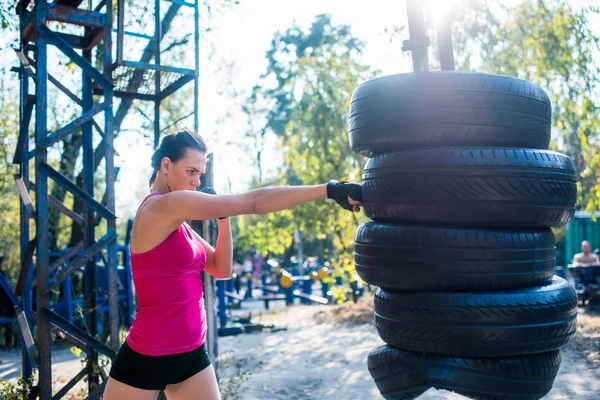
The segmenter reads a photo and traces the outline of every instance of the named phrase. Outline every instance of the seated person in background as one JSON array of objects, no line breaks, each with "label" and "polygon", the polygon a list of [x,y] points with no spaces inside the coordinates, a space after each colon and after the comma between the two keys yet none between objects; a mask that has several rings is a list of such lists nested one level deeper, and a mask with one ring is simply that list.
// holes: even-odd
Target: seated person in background
[{"label": "seated person in background", "polygon": [[579,266],[600,266],[600,257],[597,255],[591,252],[591,246],[590,241],[584,240],[581,245],[582,253],[576,254],[574,257],[572,266],[573,265],[574,267]]}]

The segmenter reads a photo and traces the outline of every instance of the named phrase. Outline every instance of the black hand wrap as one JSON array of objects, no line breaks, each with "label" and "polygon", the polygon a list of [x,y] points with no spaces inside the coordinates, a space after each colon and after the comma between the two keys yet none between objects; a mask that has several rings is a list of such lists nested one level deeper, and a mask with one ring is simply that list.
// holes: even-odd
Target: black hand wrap
[{"label": "black hand wrap", "polygon": [[357,201],[362,202],[362,186],[358,184],[350,182],[342,181],[344,182],[339,182],[335,180],[330,180],[327,185],[327,198],[335,200],[341,207],[349,211],[353,211],[353,206],[348,201],[348,196],[353,200]]},{"label": "black hand wrap", "polygon": [[[200,190],[200,192],[212,195],[217,195],[216,191],[211,187],[205,187]],[[220,217],[217,219],[224,219],[227,217]]]}]

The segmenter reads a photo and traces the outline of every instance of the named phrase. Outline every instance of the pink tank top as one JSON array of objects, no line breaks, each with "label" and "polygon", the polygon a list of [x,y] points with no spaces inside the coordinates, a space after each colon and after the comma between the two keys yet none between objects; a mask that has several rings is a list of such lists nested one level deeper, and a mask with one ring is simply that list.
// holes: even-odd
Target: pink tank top
[{"label": "pink tank top", "polygon": [[[149,356],[158,356],[188,352],[202,345],[205,341],[207,332],[201,275],[206,262],[206,254],[202,245],[196,238],[191,228],[184,222],[161,243],[147,252],[136,254],[130,251],[133,280],[138,302],[136,315],[126,341],[130,348],[139,353]],[[151,193],[143,201],[154,195],[161,195],[158,193]]]}]

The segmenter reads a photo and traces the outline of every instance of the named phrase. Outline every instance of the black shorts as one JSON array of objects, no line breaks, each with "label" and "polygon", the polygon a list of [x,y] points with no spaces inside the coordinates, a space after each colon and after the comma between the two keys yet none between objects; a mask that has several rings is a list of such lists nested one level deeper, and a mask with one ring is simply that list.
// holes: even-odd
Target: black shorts
[{"label": "black shorts", "polygon": [[113,361],[109,375],[116,380],[139,389],[154,390],[164,390],[168,384],[180,383],[208,367],[211,363],[205,344],[191,351],[178,354],[159,356],[147,356],[136,352],[129,347],[125,341],[121,346]]}]

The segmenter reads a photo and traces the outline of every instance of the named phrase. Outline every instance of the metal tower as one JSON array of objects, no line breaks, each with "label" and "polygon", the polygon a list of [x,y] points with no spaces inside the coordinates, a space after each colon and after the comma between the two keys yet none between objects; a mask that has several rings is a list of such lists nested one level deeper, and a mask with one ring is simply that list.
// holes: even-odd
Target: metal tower
[{"label": "metal tower", "polygon": [[[21,269],[15,291],[5,285],[0,285],[8,294],[15,307],[23,345],[23,375],[26,380],[31,376],[33,367],[39,369],[39,384],[32,388],[31,398],[59,399],[84,377],[88,376],[89,400],[101,397],[107,377],[105,369],[99,366],[99,354],[112,358],[119,343],[119,320],[115,199],[114,139],[134,99],[154,102],[154,144],[158,143],[160,135],[160,103],[189,82],[194,81],[194,111],[194,129],[198,130],[199,0],[147,0],[154,13],[154,33],[150,35],[125,30],[126,0],[19,0],[16,9],[20,19],[20,48],[16,51],[21,63],[17,70],[20,78],[20,131],[13,163],[19,166],[15,179],[21,198]],[[195,60],[193,68],[177,68],[161,64],[161,41],[169,30],[174,19],[183,8],[193,11]],[[87,354],[87,366],[53,396],[51,369],[51,335],[54,331]],[[77,326],[54,310],[55,298],[51,293],[77,270],[84,270],[85,330]],[[82,179],[74,182],[51,166],[48,159],[48,151],[65,138],[82,132]],[[50,260],[49,216],[52,206],[80,226],[84,237],[78,244],[62,250],[58,259]],[[68,124],[53,132],[48,132],[48,81],[81,108],[81,114]],[[48,46],[54,46],[81,70],[80,96],[70,91],[61,76],[51,76],[48,67],[55,61],[48,58]],[[109,322],[103,332],[98,332],[97,275],[98,265],[108,270]],[[49,181],[71,193],[75,199],[83,203],[82,213],[70,208],[49,194]],[[125,36],[148,41],[136,60],[127,60],[124,54]],[[105,193],[100,201],[94,195],[94,175],[103,158],[105,167]],[[101,220],[106,220],[106,234],[97,238],[95,232]],[[116,42],[116,60],[113,61],[113,38]],[[166,10],[161,10],[161,4],[170,3]],[[31,130],[32,116],[36,122]]]}]

